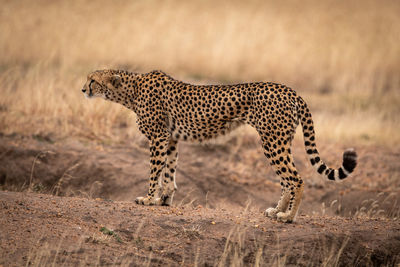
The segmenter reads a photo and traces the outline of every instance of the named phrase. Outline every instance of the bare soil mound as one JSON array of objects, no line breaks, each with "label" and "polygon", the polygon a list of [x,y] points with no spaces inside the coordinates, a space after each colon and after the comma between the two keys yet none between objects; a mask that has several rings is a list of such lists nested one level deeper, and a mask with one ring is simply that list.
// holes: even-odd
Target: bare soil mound
[{"label": "bare soil mound", "polygon": [[129,202],[84,199],[73,197],[57,197],[49,195],[26,193],[0,192],[1,217],[2,230],[0,242],[1,250],[0,254],[1,262],[7,266],[31,264],[41,266],[53,264],[76,265],[117,265],[121,264],[139,266],[149,263],[156,266],[196,265],[211,266],[221,263],[228,266],[234,264],[253,265],[257,263],[305,266],[338,265],[342,266],[391,265],[399,264],[400,246],[400,226],[398,222],[375,219],[348,219],[336,217],[318,216],[300,216],[295,224],[282,224],[266,218],[260,213],[251,209],[233,210],[183,206],[177,207],[142,207]]},{"label": "bare soil mound", "polygon": [[[80,142],[76,140],[54,141],[47,137],[1,136],[0,141],[0,189],[14,191],[23,191],[27,189],[40,193],[49,193],[62,196],[78,196],[116,200],[133,201],[136,197],[145,195],[148,187],[149,157],[147,140],[135,143],[109,145]],[[280,194],[279,179],[272,170],[262,152],[258,138],[246,137],[232,137],[225,144],[203,145],[180,144],[177,177],[178,190],[175,196],[174,203],[178,206],[190,202],[212,208],[228,205],[233,208],[244,208],[248,201],[261,210],[276,204]],[[339,184],[322,179],[309,163],[301,143],[295,142],[293,149],[296,165],[305,181],[306,189],[300,213],[309,215],[322,213],[349,217],[364,210],[371,215],[383,215],[387,217],[400,217],[400,189],[400,154],[395,148],[391,150],[377,147],[355,147],[359,155],[358,165],[353,175]],[[332,144],[321,144],[319,148],[324,159],[330,166],[340,166],[342,153],[345,148]]]},{"label": "bare soil mound", "polygon": [[[0,265],[35,265],[66,264],[110,265],[115,264],[139,266],[148,263],[155,265],[201,265],[210,266],[220,263],[227,265],[235,264],[254,265],[258,264],[311,266],[394,265],[400,263],[399,182],[399,153],[394,149],[370,147],[356,147],[360,157],[358,166],[353,176],[338,184],[322,180],[310,166],[301,143],[296,143],[293,149],[298,167],[307,185],[297,222],[293,224],[281,224],[264,217],[261,212],[266,208],[275,205],[280,193],[278,179],[269,167],[257,140],[251,137],[231,138],[221,145],[195,145],[181,144],[177,178],[178,188],[173,207],[142,207],[134,204],[133,199],[146,193],[149,161],[146,142],[107,145],[87,143],[75,140],[54,141],[49,137],[0,136],[0,187],[5,191],[0,193],[2,232],[0,236],[1,250]],[[332,144],[318,145],[326,162],[333,166],[339,165],[343,148]]]}]

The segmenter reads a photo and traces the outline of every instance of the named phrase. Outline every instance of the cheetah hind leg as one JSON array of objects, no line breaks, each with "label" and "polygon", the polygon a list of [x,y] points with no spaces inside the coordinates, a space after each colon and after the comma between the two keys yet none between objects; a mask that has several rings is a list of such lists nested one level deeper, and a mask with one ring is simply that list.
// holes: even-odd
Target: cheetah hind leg
[{"label": "cheetah hind leg", "polygon": [[282,190],[281,197],[276,207],[277,208],[269,208],[264,212],[267,217],[275,218],[279,221],[286,222],[293,222],[298,210],[303,190],[303,182],[298,174],[293,161],[293,158],[290,152],[290,141],[286,147],[280,148],[272,148],[268,142],[264,142],[263,146],[265,150],[264,152],[269,160],[274,170],[278,176],[280,176]]},{"label": "cheetah hind leg", "polygon": [[276,207],[271,207],[265,210],[264,215],[265,213],[265,216],[276,219],[277,218],[277,214],[282,212],[286,211],[287,208],[289,204],[290,195],[289,194],[283,187],[282,190],[281,197]]},{"label": "cheetah hind leg", "polygon": [[278,212],[277,215],[277,220],[282,222],[286,222],[290,223],[294,221],[297,215],[299,208],[303,191],[303,185],[301,184],[297,184],[297,188],[296,188],[291,192],[296,192],[291,196],[288,209],[284,212]]}]

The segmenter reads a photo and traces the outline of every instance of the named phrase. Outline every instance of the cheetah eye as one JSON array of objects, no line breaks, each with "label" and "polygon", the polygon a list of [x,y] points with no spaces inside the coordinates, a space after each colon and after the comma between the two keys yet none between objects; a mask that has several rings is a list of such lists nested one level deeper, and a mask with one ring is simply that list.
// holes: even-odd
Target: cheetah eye
[{"label": "cheetah eye", "polygon": [[89,89],[93,89],[91,87],[92,83],[96,82],[92,79],[89,84]]}]

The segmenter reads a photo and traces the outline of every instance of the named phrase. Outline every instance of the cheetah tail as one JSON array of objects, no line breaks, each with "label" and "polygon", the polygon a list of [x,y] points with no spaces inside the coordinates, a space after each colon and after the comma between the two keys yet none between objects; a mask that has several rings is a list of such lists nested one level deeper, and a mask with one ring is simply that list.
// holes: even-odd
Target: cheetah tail
[{"label": "cheetah tail", "polygon": [[302,127],[304,139],[305,148],[308,156],[312,165],[314,166],[318,173],[326,177],[327,179],[337,181],[344,179],[352,173],[355,168],[357,164],[357,153],[352,149],[346,150],[343,154],[343,162],[341,167],[337,169],[329,168],[321,159],[319,153],[316,147],[315,139],[315,135],[313,121],[311,115],[306,103],[301,97],[298,97],[298,114]]}]

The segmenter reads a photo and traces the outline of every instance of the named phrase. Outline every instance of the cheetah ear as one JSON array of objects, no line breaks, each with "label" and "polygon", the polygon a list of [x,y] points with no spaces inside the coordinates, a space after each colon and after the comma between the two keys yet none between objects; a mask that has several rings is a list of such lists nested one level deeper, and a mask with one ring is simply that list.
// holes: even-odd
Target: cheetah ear
[{"label": "cheetah ear", "polygon": [[122,80],[121,76],[115,74],[111,76],[109,81],[112,86],[116,88],[119,87],[120,84],[121,86]]}]

